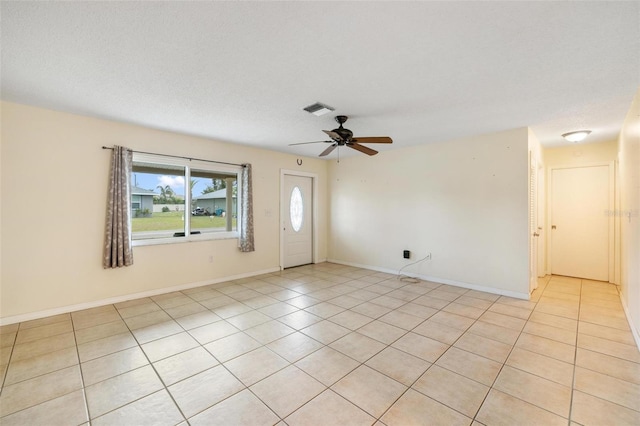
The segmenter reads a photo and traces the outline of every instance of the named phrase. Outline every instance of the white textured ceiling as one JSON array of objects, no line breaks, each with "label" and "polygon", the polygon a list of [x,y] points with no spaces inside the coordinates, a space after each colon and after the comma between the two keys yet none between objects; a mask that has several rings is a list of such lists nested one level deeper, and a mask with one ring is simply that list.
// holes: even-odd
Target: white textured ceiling
[{"label": "white textured ceiling", "polygon": [[[321,130],[337,127],[332,116],[340,114],[351,116],[347,126],[358,136],[392,136],[393,146],[370,145],[381,150],[440,141],[529,125],[545,146],[564,144],[560,134],[585,127],[592,130],[588,143],[615,139],[640,81],[640,2],[170,2],[1,2],[1,93],[4,100],[116,120],[303,155],[317,155],[325,145],[287,146],[291,143],[326,139]],[[318,100],[337,108],[334,114],[316,118],[301,109]]]}]

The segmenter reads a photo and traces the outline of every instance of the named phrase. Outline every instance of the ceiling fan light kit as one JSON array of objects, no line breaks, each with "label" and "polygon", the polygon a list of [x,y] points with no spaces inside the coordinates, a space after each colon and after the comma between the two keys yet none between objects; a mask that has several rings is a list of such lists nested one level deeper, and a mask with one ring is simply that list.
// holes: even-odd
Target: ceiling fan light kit
[{"label": "ceiling fan light kit", "polygon": [[346,146],[371,156],[379,153],[377,151],[359,144],[364,143],[383,143],[390,144],[393,142],[391,138],[386,136],[382,137],[354,137],[352,131],[342,126],[348,119],[348,117],[344,115],[339,115],[334,118],[339,124],[338,128],[331,130],[324,130],[322,131],[332,139],[328,141],[307,142],[290,144],[290,146],[314,143],[330,143],[331,145],[322,152],[319,156],[322,157],[326,156],[332,152],[336,147]]}]

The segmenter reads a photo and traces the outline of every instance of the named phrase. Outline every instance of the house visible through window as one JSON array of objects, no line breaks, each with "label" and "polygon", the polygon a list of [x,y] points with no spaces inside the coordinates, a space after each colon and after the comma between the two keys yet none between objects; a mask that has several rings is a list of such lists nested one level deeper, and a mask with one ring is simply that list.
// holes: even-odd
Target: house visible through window
[{"label": "house visible through window", "polygon": [[134,153],[133,161],[131,197],[132,237],[135,245],[139,245],[207,239],[228,238],[237,238],[238,210],[240,167],[222,165],[207,162]]}]

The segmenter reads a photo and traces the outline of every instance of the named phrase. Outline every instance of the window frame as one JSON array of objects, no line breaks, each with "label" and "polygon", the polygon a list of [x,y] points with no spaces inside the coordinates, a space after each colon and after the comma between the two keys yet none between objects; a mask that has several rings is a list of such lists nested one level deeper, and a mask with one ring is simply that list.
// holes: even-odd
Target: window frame
[{"label": "window frame", "polygon": [[[198,160],[160,155],[133,152],[133,163],[139,162],[170,166],[184,167],[185,190],[184,232],[186,236],[144,239],[132,239],[132,247],[143,246],[184,243],[215,240],[240,239],[242,209],[240,204],[242,199],[242,185],[241,181],[242,175],[242,166],[236,166]],[[191,212],[192,194],[187,190],[191,177],[191,169],[216,173],[235,174],[237,182],[236,205],[236,230],[208,232],[191,235]],[[227,219],[233,221],[233,214],[228,214]]]}]

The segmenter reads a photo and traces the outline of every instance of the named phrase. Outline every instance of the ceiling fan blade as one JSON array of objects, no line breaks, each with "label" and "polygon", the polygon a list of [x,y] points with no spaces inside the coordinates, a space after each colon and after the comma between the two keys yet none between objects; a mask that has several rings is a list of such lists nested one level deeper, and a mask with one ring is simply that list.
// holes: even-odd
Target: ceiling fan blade
[{"label": "ceiling fan blade", "polygon": [[321,143],[332,143],[335,141],[313,141],[315,142],[311,142],[297,143],[289,144],[289,146],[300,145],[308,144]]},{"label": "ceiling fan blade", "polygon": [[351,140],[354,142],[361,143],[389,143],[389,144],[393,142],[391,138],[389,137],[355,137]]},{"label": "ceiling fan blade", "polygon": [[337,133],[333,131],[322,130],[324,131],[323,132],[327,134],[329,136],[335,141],[340,141],[342,140],[341,136]]},{"label": "ceiling fan blade", "polygon": [[322,157],[327,155],[331,153],[338,145],[339,144],[335,143],[329,147],[322,152],[319,156]]},{"label": "ceiling fan blade", "polygon": [[354,149],[371,156],[376,154],[379,152],[377,151],[369,148],[358,144],[359,143],[350,143],[346,145]]}]

